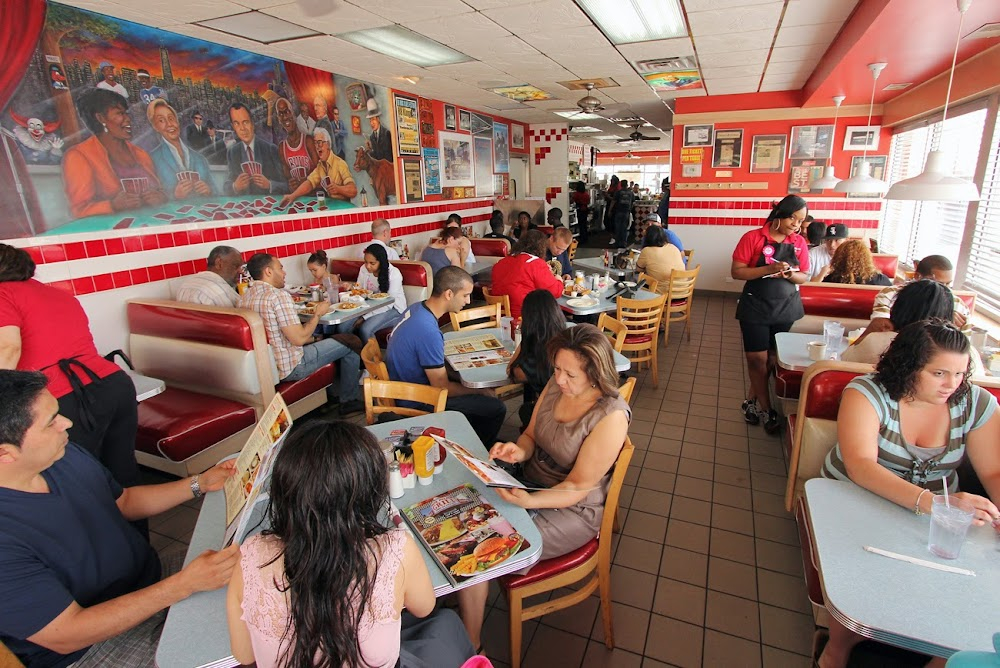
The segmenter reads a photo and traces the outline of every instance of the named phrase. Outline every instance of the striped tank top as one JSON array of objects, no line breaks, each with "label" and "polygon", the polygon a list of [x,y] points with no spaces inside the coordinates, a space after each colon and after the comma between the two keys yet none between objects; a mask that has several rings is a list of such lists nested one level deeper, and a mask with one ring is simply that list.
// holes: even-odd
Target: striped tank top
[{"label": "striped tank top", "polygon": [[[947,442],[936,448],[919,448],[907,443],[902,436],[898,402],[890,398],[885,388],[875,381],[873,373],[853,379],[845,388],[859,391],[873,406],[880,421],[877,462],[899,477],[932,491],[941,491],[943,477],[947,474],[950,493],[958,491],[958,476],[954,473],[964,458],[966,437],[971,432],[985,425],[997,408],[997,401],[990,393],[975,385],[971,385],[971,391],[961,398],[949,400],[951,422]],[[849,481],[838,443],[826,457],[822,470],[823,477]]]}]

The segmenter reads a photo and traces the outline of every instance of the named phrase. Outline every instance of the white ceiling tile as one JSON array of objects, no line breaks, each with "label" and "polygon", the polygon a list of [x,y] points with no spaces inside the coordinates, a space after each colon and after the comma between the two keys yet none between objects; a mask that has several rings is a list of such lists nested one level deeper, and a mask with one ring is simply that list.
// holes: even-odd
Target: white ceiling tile
[{"label": "white ceiling tile", "polygon": [[702,74],[705,79],[711,81],[716,79],[742,77],[755,78],[759,78],[764,70],[763,63],[728,67],[702,68]]},{"label": "white ceiling tile", "polygon": [[502,63],[515,63],[521,59],[539,55],[538,51],[516,36],[511,36],[497,39],[485,40],[473,49],[466,47],[466,54],[503,70]]},{"label": "white ceiling tile", "polygon": [[782,82],[778,83],[768,83],[766,82],[761,85],[760,90],[762,92],[787,91],[793,91],[800,90],[802,86],[791,83],[786,83]]},{"label": "white ceiling tile", "polygon": [[689,89],[678,91],[664,92],[659,94],[662,100],[670,100],[681,97],[696,97],[705,96],[709,93],[703,88],[699,88],[697,89]]},{"label": "white ceiling tile", "polygon": [[625,58],[633,62],[641,60],[689,56],[694,55],[694,48],[689,37],[619,45],[618,49]]},{"label": "white ceiling tile", "polygon": [[[765,4],[700,12],[689,12],[688,17],[689,23],[697,46],[698,36],[721,34],[733,35],[748,31],[763,30],[776,30],[783,6],[783,2],[773,2]],[[756,48],[760,47],[759,43]]]},{"label": "white ceiling tile", "polygon": [[511,33],[495,23],[484,15],[478,12],[438,17],[431,20],[424,20],[405,22],[405,26],[432,39],[461,51],[463,46],[476,44],[486,41],[509,38]]},{"label": "white ceiling tile", "polygon": [[706,77],[706,83],[708,88],[709,94],[715,94],[715,86],[723,87],[745,86],[755,90],[759,81],[759,75],[757,79],[742,76],[730,77],[720,77],[710,78]]},{"label": "white ceiling tile", "polygon": [[465,82],[476,84],[481,81],[506,81],[510,78],[504,72],[482,62],[478,61],[469,61],[469,62],[450,64],[426,68],[431,72]]},{"label": "white ceiling tile", "polygon": [[[592,20],[571,0],[545,0],[545,1],[505,8],[484,10],[483,14],[514,34],[526,35],[543,31],[551,33],[561,33],[578,26],[593,27]],[[557,25],[558,29],[552,30]]]},{"label": "white ceiling tile", "polygon": [[823,44],[815,44],[815,45],[788,47],[776,47],[772,49],[769,61],[771,63],[807,60],[814,60],[818,61],[827,51],[829,45]]},{"label": "white ceiling tile", "polygon": [[784,28],[779,31],[774,43],[774,47],[796,47],[820,44],[829,45],[840,31],[842,24],[838,22]]},{"label": "white ceiling tile", "polygon": [[795,76],[808,76],[815,69],[816,61],[802,61],[800,62],[773,62],[768,64],[767,70],[767,74]]},{"label": "white ceiling tile", "polygon": [[700,55],[699,60],[700,65],[705,68],[735,66],[742,64],[763,64],[768,59],[769,49],[756,49],[748,51],[734,51],[723,53],[704,54]]},{"label": "white ceiling tile", "polygon": [[[172,19],[176,22],[195,22],[247,12],[247,8],[225,0],[173,0],[169,3],[160,4],[144,2],[143,0],[127,0],[122,6],[140,10],[167,19]],[[149,21],[142,21],[148,25]]]},{"label": "white ceiling tile", "polygon": [[647,85],[641,86],[633,86],[607,89],[608,96],[618,102],[648,101],[657,99],[656,93]]},{"label": "white ceiling tile", "polygon": [[684,6],[688,13],[713,10],[727,9],[746,6],[767,4],[776,2],[774,0],[685,0]]},{"label": "white ceiling tile", "polygon": [[704,54],[727,53],[731,51],[745,51],[763,48],[767,48],[773,40],[775,32],[773,28],[727,34],[701,35],[695,35],[693,39],[699,58]]},{"label": "white ceiling tile", "polygon": [[466,13],[473,11],[471,7],[460,0],[421,0],[417,2],[410,0],[354,0],[353,4],[395,22],[419,21],[433,18]]},{"label": "white ceiling tile", "polygon": [[[296,0],[233,0],[238,4],[251,9],[260,9],[276,7],[283,5],[294,4]],[[334,6],[331,2],[331,8]]]},{"label": "white ceiling tile", "polygon": [[[612,53],[620,58],[615,50],[599,30],[594,25],[586,25],[529,34],[525,34],[523,39],[541,52],[551,56],[555,55],[578,56],[606,56]],[[582,49],[580,44],[587,44],[586,48]]]},{"label": "white ceiling tile", "polygon": [[850,16],[859,0],[789,0],[781,26],[796,26],[838,22],[843,23]]},{"label": "white ceiling tile", "polygon": [[335,4],[332,11],[324,15],[315,17],[307,15],[302,9],[298,2],[265,9],[261,12],[301,25],[309,27],[317,31],[329,34],[339,34],[389,25],[394,22],[353,5],[345,2]]},{"label": "white ceiling tile", "polygon": [[219,44],[241,49],[255,53],[261,53],[265,45],[257,42],[206,28],[198,25],[188,24],[170,26],[166,29],[172,32]]},{"label": "white ceiling tile", "polygon": [[526,4],[530,4],[533,0],[465,0],[466,4],[470,5],[477,10],[483,10],[500,8]]}]

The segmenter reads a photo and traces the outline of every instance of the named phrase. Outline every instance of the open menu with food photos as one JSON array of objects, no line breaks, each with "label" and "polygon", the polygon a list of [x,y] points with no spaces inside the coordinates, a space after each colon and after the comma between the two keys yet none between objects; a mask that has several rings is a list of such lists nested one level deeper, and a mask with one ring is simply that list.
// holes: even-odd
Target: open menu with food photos
[{"label": "open menu with food photos", "polygon": [[229,545],[237,534],[242,539],[253,509],[262,496],[262,492],[266,490],[275,458],[280,446],[292,425],[292,417],[280,393],[276,393],[236,459],[236,475],[226,480],[223,490],[225,495],[227,531],[225,537],[225,545]]},{"label": "open menu with food photos", "polygon": [[470,484],[465,484],[421,502],[402,509],[402,516],[424,547],[434,555],[446,579],[454,586],[465,586],[525,568],[525,551],[530,545],[499,512]]},{"label": "open menu with food photos", "polygon": [[494,334],[481,334],[458,338],[453,338],[445,341],[444,346],[444,353],[446,357],[450,357],[472,353],[480,353],[490,351],[500,351],[505,349],[500,340]]},{"label": "open menu with food photos", "polygon": [[452,456],[465,466],[469,471],[488,486],[496,488],[514,488],[527,489],[526,485],[502,468],[491,461],[484,461],[478,458],[461,445],[449,439],[433,434],[432,438]]}]

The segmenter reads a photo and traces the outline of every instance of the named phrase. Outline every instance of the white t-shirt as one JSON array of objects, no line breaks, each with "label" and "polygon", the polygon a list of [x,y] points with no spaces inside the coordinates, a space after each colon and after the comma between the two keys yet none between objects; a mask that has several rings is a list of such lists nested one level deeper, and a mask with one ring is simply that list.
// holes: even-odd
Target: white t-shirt
[{"label": "white t-shirt", "polygon": [[810,265],[809,276],[809,280],[811,281],[821,274],[826,267],[830,264],[832,258],[828,251],[825,242],[809,250]]},{"label": "white t-shirt", "polygon": [[[399,261],[400,259],[399,255],[397,251],[380,240],[373,239],[371,243],[380,245],[384,247],[386,251],[387,257],[389,261]],[[362,248],[361,254],[363,259],[364,254],[364,250]]]}]

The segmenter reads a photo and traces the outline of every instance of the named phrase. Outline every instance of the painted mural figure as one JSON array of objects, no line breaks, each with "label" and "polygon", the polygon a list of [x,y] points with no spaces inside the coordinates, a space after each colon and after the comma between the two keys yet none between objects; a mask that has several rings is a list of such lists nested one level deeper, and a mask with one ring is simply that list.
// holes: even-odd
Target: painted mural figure
[{"label": "painted mural figure", "polygon": [[227,151],[227,158],[229,178],[225,186],[227,194],[264,194],[275,193],[279,194],[287,192],[287,183],[284,179],[280,156],[275,145],[261,138],[256,138],[254,124],[249,109],[241,103],[233,103],[230,107],[230,121],[238,139]]},{"label": "painted mural figure", "polygon": [[301,132],[294,116],[291,103],[286,98],[279,98],[276,103],[276,111],[279,124],[285,130],[286,136],[279,145],[279,151],[285,176],[290,190],[295,190],[315,168],[319,160],[318,154],[313,138]]},{"label": "painted mural figure", "polygon": [[137,72],[137,79],[140,85],[139,97],[143,104],[148,105],[155,99],[168,99],[166,92],[158,86],[154,86],[150,75],[148,71],[140,68]]},{"label": "painted mural figure", "polygon": [[67,150],[63,162],[63,177],[66,195],[72,215],[76,218],[136,209],[165,203],[167,199],[156,176],[152,159],[145,151],[132,143],[132,120],[128,112],[126,100],[117,92],[96,87],[82,94],[78,103],[80,116],[93,136]]},{"label": "painted mural figure", "polygon": [[197,151],[204,151],[212,142],[212,137],[209,136],[208,127],[204,122],[204,118],[201,110],[195,109],[192,113],[192,123],[185,128],[185,140],[188,146]]},{"label": "painted mural figure", "polygon": [[348,133],[345,124],[341,121],[339,110],[335,105],[332,112],[333,118],[331,125],[332,130],[331,135],[333,139],[333,151],[335,155],[346,161],[345,147],[344,143]]},{"label": "painted mural figure", "polygon": [[392,143],[390,133],[381,125],[380,112],[380,108],[377,102],[374,98],[367,99],[367,116],[372,132],[366,146],[372,159],[379,160],[386,160],[391,163],[393,160]]},{"label": "painted mural figure", "polygon": [[313,134],[315,130],[321,128],[326,130],[332,138],[334,135],[333,129],[328,114],[328,103],[325,97],[318,95],[313,99],[313,106],[315,111],[316,119]]},{"label": "painted mural figure", "polygon": [[379,204],[385,206],[388,202],[388,196],[396,196],[395,175],[392,163],[386,160],[376,160],[363,146],[356,150],[354,168],[356,172],[366,171],[373,185]]},{"label": "painted mural figure", "polygon": [[280,206],[285,207],[296,198],[308,195],[322,187],[330,198],[349,201],[357,195],[358,190],[347,164],[332,152],[331,139],[329,134],[324,128],[316,128],[313,138],[319,155],[319,162],[314,170],[308,175],[307,180],[301,183],[295,191],[285,196],[281,201]]},{"label": "painted mural figure", "polygon": [[159,180],[166,192],[171,194],[174,199],[183,199],[194,196],[208,196],[213,194],[210,170],[207,160],[201,154],[187,146],[180,140],[180,125],[175,111],[164,99],[154,99],[147,109],[147,117],[153,129],[160,137],[159,143],[150,153]]},{"label": "painted mural figure", "polygon": [[116,92],[127,100],[129,99],[128,93],[124,86],[116,80],[116,76],[114,72],[115,66],[106,61],[100,63],[99,69],[103,78],[95,85],[99,88]]},{"label": "painted mural figure", "polygon": [[14,135],[18,142],[22,153],[28,162],[35,164],[58,164],[62,156],[64,143],[63,139],[54,134],[60,125],[59,121],[51,123],[44,123],[40,118],[24,118],[11,110],[10,115],[17,125],[13,129]]},{"label": "painted mural figure", "polygon": [[300,131],[305,135],[311,136],[316,126],[316,122],[310,115],[308,102],[299,102],[299,113],[296,117],[296,123]]}]

